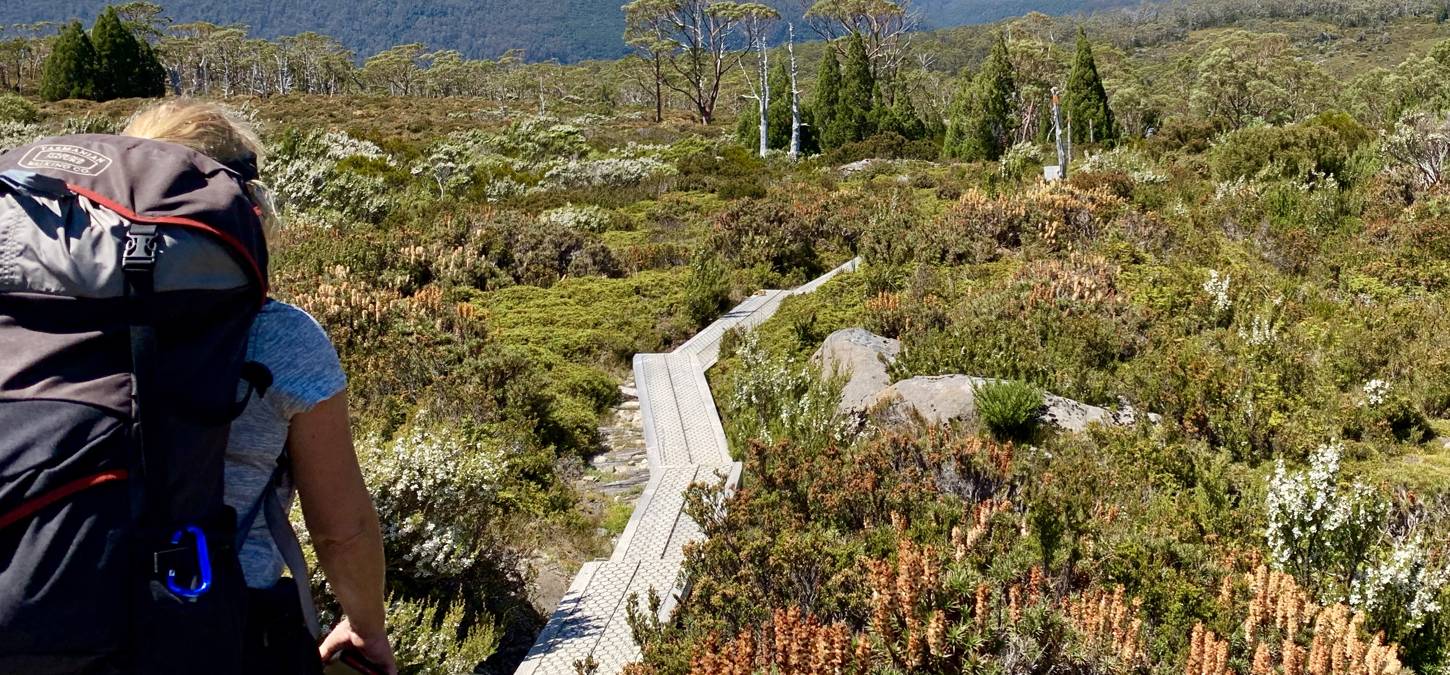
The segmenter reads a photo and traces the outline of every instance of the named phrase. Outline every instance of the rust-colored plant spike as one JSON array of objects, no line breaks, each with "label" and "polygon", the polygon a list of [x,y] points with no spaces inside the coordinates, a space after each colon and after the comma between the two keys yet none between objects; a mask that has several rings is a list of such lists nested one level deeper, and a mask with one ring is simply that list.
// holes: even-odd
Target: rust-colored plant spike
[{"label": "rust-colored plant spike", "polygon": [[776,610],[769,623],[761,628],[759,643],[750,631],[745,631],[722,648],[714,638],[708,638],[691,663],[691,673],[701,675],[750,675],[756,672],[768,672],[783,675],[841,675],[854,670],[856,664],[869,662],[871,649],[863,638],[852,652],[850,631],[845,624],[838,622],[826,625],[794,608],[786,610]]},{"label": "rust-colored plant spike", "polygon": [[1271,651],[1267,644],[1260,643],[1255,650],[1251,668],[1251,675],[1273,675],[1274,671],[1274,666]]},{"label": "rust-colored plant spike", "polygon": [[[962,530],[961,526],[954,527],[952,533],[952,544],[954,552],[954,559],[959,561],[966,557],[967,553],[984,537],[989,533],[992,518],[997,514],[1011,509],[1011,503],[1006,500],[987,499],[975,505],[969,519],[971,523],[969,529]],[[1006,461],[1010,464],[1010,456]]]},{"label": "rust-colored plant spike", "polygon": [[1110,592],[1102,589],[1096,589],[1064,602],[1063,609],[1069,621],[1090,648],[1100,653],[1112,656],[1125,664],[1137,664],[1145,659],[1142,647],[1142,622],[1139,616],[1141,599],[1128,600],[1124,589],[1120,584]]},{"label": "rust-colored plant spike", "polygon": [[[1381,635],[1366,637],[1363,627],[1365,617],[1340,603],[1323,608],[1290,575],[1275,571],[1256,560],[1254,571],[1244,576],[1251,592],[1242,625],[1246,646],[1252,650],[1251,675],[1277,675],[1295,675],[1391,675],[1401,670],[1397,645],[1385,644]],[[1222,670],[1214,670],[1218,652],[1226,643],[1200,625],[1194,629],[1186,675],[1225,675]],[[1221,582],[1218,600],[1224,609],[1235,610],[1233,578],[1230,574]]]},{"label": "rust-colored plant spike", "polygon": [[1229,670],[1227,666],[1229,645],[1227,640],[1219,639],[1215,633],[1198,622],[1191,631],[1189,656],[1185,668],[1185,675],[1231,675],[1233,671]]},{"label": "rust-colored plant spike", "polygon": [[974,609],[974,616],[976,620],[978,630],[980,631],[985,629],[990,609],[990,589],[986,583],[980,583],[976,589]]},{"label": "rust-colored plant spike", "polygon": [[1114,281],[1120,270],[1102,257],[1081,255],[1074,253],[1067,260],[1049,259],[1034,261],[1022,267],[1016,274],[1015,279],[1031,285],[1026,298],[1027,307],[1043,305],[1061,309],[1065,311],[1087,311],[1093,307],[1117,301],[1118,296]]}]

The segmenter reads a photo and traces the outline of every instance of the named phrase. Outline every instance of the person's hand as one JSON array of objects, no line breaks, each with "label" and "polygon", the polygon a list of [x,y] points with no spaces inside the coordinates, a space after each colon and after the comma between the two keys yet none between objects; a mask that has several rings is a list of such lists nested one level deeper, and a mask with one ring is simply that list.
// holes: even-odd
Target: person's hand
[{"label": "person's hand", "polygon": [[363,635],[353,629],[348,619],[344,618],[331,632],[319,647],[321,659],[325,663],[341,652],[350,649],[357,651],[365,658],[383,669],[384,675],[397,675],[398,670],[392,650],[385,633],[381,632],[374,635]]}]

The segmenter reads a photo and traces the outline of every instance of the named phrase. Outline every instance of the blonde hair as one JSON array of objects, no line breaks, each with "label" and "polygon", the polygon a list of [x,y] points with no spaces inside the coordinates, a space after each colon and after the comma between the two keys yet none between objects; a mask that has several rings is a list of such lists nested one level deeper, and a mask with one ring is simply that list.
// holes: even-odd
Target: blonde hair
[{"label": "blonde hair", "polygon": [[[166,100],[141,109],[130,118],[121,135],[179,144],[225,164],[253,158],[260,170],[263,156],[263,147],[253,125],[219,104],[184,98]],[[245,185],[249,197],[262,213],[262,223],[268,238],[280,223],[269,189],[258,180],[250,180]]]}]

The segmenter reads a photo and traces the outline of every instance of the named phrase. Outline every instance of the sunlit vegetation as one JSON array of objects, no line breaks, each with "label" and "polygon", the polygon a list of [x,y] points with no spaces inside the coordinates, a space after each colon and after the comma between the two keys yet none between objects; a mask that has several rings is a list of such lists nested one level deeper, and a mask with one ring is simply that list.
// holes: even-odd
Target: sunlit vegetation
[{"label": "sunlit vegetation", "polygon": [[[1450,204],[1444,172],[1450,156],[1448,11],[1432,2],[1234,2],[1168,4],[1078,18],[1029,17],[932,33],[850,31],[851,3],[827,3],[817,15],[841,40],[795,44],[800,97],[792,101],[787,49],[768,50],[765,155],[760,157],[758,51],[732,37],[718,99],[708,113],[650,68],[650,55],[680,59],[678,48],[645,44],[638,59],[567,66],[471,60],[406,44],[357,62],[321,35],[260,42],[235,29],[166,23],[132,6],[120,19],[154,45],[181,92],[219,97],[259,123],[271,154],[264,170],[288,220],[271,242],[275,294],[312,312],[332,334],[350,378],[359,451],[385,524],[397,645],[413,672],[512,671],[551,608],[539,590],[606,552],[628,517],[628,503],[597,504],[585,474],[634,353],[671,349],[758,288],[792,288],[858,255],[863,267],[783,306],[756,332],[727,335],[711,381],[744,475],[735,495],[695,489],[690,510],[711,538],[688,551],[689,594],[671,622],[636,621],[646,673],[1110,672],[1262,675],[1443,673],[1447,656],[1450,547]],[[959,374],[984,378],[982,424],[895,428],[836,408],[842,381],[820,376],[809,358],[831,332],[856,325],[903,343],[891,378]],[[50,133],[113,132],[141,100],[40,102],[41,67],[54,36],[5,41],[0,146],[12,148]],[[1044,394],[1154,414],[1134,426],[1063,434],[1036,423]],[[1068,180],[1043,183],[1042,165],[1056,163],[1049,93],[1057,86],[1077,118]],[[801,158],[789,159],[793,101],[805,126]],[[199,59],[231,55],[236,68],[198,67]],[[669,7],[633,2],[642,21]]]}]

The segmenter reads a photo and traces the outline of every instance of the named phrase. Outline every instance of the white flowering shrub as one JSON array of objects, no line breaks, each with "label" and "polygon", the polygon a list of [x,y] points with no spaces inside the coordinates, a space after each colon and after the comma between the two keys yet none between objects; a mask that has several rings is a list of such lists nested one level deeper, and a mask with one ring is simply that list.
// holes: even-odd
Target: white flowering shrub
[{"label": "white flowering shrub", "polygon": [[563,124],[548,118],[535,117],[517,122],[498,134],[479,134],[476,139],[488,150],[503,156],[535,164],[582,158],[590,151],[581,127],[573,124]]},{"label": "white flowering shrub", "polygon": [[553,188],[591,188],[632,187],[653,179],[675,174],[675,167],[657,159],[646,158],[608,158],[592,160],[573,160],[556,165],[546,172],[544,178],[546,184]]},{"label": "white flowering shrub", "polygon": [[735,350],[740,362],[732,374],[724,404],[734,448],[753,441],[771,444],[787,440],[805,448],[821,448],[833,442],[844,443],[850,439],[854,427],[853,420],[837,411],[843,384],[839,379],[825,379],[810,365],[791,358],[773,355],[761,342],[758,334],[752,331],[742,335]]},{"label": "white flowering shrub", "polygon": [[88,113],[81,117],[74,117],[64,120],[59,135],[90,134],[118,134],[122,127],[119,121],[108,116],[102,115],[92,115]]},{"label": "white flowering shrub", "polygon": [[1339,586],[1344,589],[1369,556],[1370,548],[1378,537],[1378,528],[1384,516],[1384,507],[1369,488],[1359,483],[1348,486],[1340,486],[1340,462],[1344,446],[1337,442],[1323,445],[1314,453],[1305,472],[1290,472],[1280,458],[1268,487],[1266,502],[1267,520],[1266,540],[1274,568],[1292,574],[1311,587]]},{"label": "white flowering shrub", "polygon": [[449,577],[464,574],[476,561],[488,542],[483,537],[489,514],[497,509],[496,500],[507,466],[507,459],[500,450],[450,427],[430,424],[424,419],[389,443],[374,439],[361,442],[359,452],[366,479],[382,521],[390,563],[418,577]]},{"label": "white flowering shrub", "polygon": [[600,233],[609,230],[615,221],[615,215],[607,209],[593,205],[569,205],[545,212],[541,217],[542,222],[572,230]]},{"label": "white flowering shrub", "polygon": [[1447,166],[1450,162],[1450,120],[1441,115],[1421,112],[1408,114],[1398,123],[1394,131],[1384,141],[1383,151],[1390,160],[1390,169],[1406,174],[1419,189],[1429,189],[1441,184]]},{"label": "white flowering shrub", "polygon": [[1436,560],[1431,549],[1419,535],[1411,535],[1395,540],[1378,555],[1355,582],[1349,600],[1351,605],[1368,613],[1382,626],[1398,627],[1403,633],[1413,632],[1425,624],[1427,620],[1442,610],[1439,600],[1442,590],[1450,580],[1450,570],[1443,559]]},{"label": "white flowering shrub", "polygon": [[369,219],[378,218],[391,207],[393,190],[381,177],[344,170],[339,164],[351,159],[372,160],[391,166],[393,160],[377,145],[364,140],[356,139],[341,131],[316,131],[305,135],[295,134],[285,139],[272,150],[264,167],[265,179],[272,188],[279,206],[287,210],[323,213],[331,212]]},{"label": "white flowering shrub", "polygon": [[1260,191],[1257,185],[1244,177],[1237,177],[1230,180],[1220,181],[1215,184],[1215,200],[1219,202],[1238,202],[1258,199]]},{"label": "white flowering shrub", "polygon": [[1202,287],[1203,291],[1209,296],[1212,308],[1216,314],[1227,314],[1232,308],[1232,300],[1229,294],[1231,287],[1231,277],[1221,274],[1216,270],[1210,270],[1208,278]]},{"label": "white flowering shrub", "polygon": [[482,183],[484,192],[490,202],[525,193],[528,187],[518,178],[527,177],[530,182],[538,182],[531,173],[538,170],[532,161],[510,157],[499,153],[498,146],[507,144],[499,142],[499,137],[475,130],[452,133],[432,148],[429,154],[411,168],[412,175],[427,177],[436,187],[441,197],[457,195]]},{"label": "white flowering shrub", "polygon": [[1168,182],[1168,177],[1156,169],[1156,163],[1141,153],[1125,147],[1120,147],[1090,155],[1076,168],[1081,172],[1116,172],[1126,174],[1137,184],[1158,184]]},{"label": "white flowering shrub", "polygon": [[0,123],[7,123],[12,122],[26,124],[34,124],[39,122],[41,118],[39,111],[29,100],[17,94],[9,92],[0,93]]},{"label": "white flowering shrub", "polygon": [[1442,609],[1438,600],[1450,577],[1443,551],[1434,551],[1417,532],[1391,532],[1388,502],[1362,483],[1341,484],[1342,445],[1336,442],[1321,446],[1311,458],[1306,470],[1290,472],[1280,459],[1268,487],[1266,538],[1272,567],[1291,574],[1308,587],[1317,589],[1324,602],[1345,602],[1368,615],[1396,641],[1419,627]]},{"label": "white flowering shrub", "polygon": [[1390,386],[1388,382],[1378,379],[1373,379],[1366,383],[1362,389],[1364,397],[1361,406],[1376,406],[1383,405],[1388,400],[1390,392]]},{"label": "white flowering shrub", "polygon": [[1037,173],[1041,159],[1038,147],[1035,143],[1024,141],[1014,145],[1003,154],[999,161],[999,174],[1006,180],[1014,182],[1020,181],[1029,175]]}]

